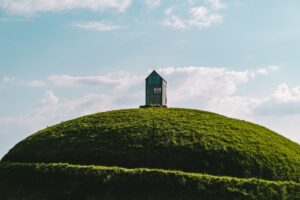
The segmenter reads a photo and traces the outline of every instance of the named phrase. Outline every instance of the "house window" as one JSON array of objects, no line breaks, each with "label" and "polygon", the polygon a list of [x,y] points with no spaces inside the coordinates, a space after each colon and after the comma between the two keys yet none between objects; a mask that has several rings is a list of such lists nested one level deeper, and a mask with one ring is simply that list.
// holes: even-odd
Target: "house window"
[{"label": "house window", "polygon": [[156,94],[160,94],[161,92],[161,88],[154,88],[154,93]]}]

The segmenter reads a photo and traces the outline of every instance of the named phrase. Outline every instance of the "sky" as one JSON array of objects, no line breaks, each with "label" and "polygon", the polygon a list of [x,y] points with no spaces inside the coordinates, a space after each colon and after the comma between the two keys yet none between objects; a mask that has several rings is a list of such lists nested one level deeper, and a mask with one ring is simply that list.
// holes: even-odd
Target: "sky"
[{"label": "sky", "polygon": [[144,104],[144,79],[155,68],[168,82],[168,106],[201,109],[260,124],[300,144],[300,65],[300,11],[300,1],[294,0],[283,1],[279,0],[185,0],[85,0],[0,0],[0,158],[17,143],[33,133],[46,127],[84,115],[111,110],[129,108],[136,108]]}]

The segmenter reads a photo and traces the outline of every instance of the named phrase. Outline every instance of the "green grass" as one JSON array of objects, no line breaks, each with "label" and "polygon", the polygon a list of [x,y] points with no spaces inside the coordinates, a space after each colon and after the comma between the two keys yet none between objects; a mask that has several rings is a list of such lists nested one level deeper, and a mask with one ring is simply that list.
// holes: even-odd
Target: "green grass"
[{"label": "green grass", "polygon": [[138,200],[142,199],[153,200],[245,200],[295,200],[300,198],[300,183],[290,182],[267,181],[259,179],[248,179],[214,176],[176,171],[153,169],[128,169],[115,167],[83,166],[64,164],[39,164],[17,163],[8,163],[0,162],[0,198],[6,200],[61,200],[59,199],[68,200],[97,200]]},{"label": "green grass", "polygon": [[225,117],[217,114],[196,110],[168,108],[151,108],[147,109],[133,109],[112,111],[90,115],[49,127],[34,134],[16,145],[1,161],[35,163],[56,163],[61,162],[74,164],[87,165],[115,166],[129,168],[147,168],[168,169],[222,176],[228,176],[246,178],[260,178],[270,180],[292,181],[300,182],[300,146],[293,142],[263,127],[248,122]]}]

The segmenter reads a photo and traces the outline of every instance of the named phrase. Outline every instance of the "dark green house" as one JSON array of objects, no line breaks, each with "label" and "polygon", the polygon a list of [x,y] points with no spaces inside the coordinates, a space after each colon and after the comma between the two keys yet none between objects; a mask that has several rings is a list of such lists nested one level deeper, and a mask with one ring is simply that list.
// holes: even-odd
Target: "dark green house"
[{"label": "dark green house", "polygon": [[146,85],[146,106],[166,106],[167,104],[167,81],[166,81],[154,70],[146,79],[145,81]]}]

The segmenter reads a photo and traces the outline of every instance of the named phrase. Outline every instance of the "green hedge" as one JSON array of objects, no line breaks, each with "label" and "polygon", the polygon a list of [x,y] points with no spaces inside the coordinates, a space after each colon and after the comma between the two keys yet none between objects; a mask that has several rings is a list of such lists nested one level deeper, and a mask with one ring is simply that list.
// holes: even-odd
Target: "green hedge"
[{"label": "green hedge", "polygon": [[84,166],[64,164],[36,164],[16,163],[0,162],[0,200],[57,200],[61,199],[66,200],[70,199],[91,200],[150,200],[211,200],[233,200],[237,199],[244,200],[256,199],[263,200],[295,200],[300,198],[300,183],[292,182],[281,182],[267,181],[259,179],[244,179],[214,176],[176,171],[149,169],[129,169],[114,167]]}]

